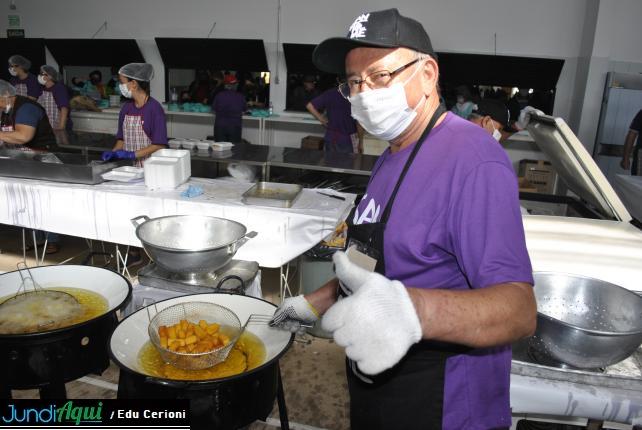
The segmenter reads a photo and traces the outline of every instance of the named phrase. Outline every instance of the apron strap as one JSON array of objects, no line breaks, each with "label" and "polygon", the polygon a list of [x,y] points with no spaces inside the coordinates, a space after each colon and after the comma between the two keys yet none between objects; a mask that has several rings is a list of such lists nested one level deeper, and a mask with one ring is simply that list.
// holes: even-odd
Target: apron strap
[{"label": "apron strap", "polygon": [[407,173],[422,145],[429,135],[440,116],[446,111],[441,104],[439,106],[433,114],[428,124],[424,130],[421,136],[415,145],[401,173],[393,191],[388,201],[381,218],[380,222],[385,223],[388,221],[396,195]]}]

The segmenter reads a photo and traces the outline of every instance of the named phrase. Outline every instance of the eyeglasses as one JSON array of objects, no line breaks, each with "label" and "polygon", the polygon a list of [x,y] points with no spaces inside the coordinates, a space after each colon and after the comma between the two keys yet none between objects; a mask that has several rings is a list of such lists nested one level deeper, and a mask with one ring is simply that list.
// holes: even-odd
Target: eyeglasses
[{"label": "eyeglasses", "polygon": [[364,82],[372,89],[385,88],[394,77],[394,76],[421,60],[421,57],[414,60],[392,71],[384,70],[379,70],[367,75],[365,79],[347,79],[347,81],[339,85],[339,92],[346,98],[357,93]]}]

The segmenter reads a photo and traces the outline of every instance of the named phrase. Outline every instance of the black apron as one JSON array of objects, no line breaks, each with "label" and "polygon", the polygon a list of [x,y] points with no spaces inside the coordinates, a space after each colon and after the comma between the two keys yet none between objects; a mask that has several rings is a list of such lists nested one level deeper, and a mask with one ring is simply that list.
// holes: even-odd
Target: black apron
[{"label": "black apron", "polygon": [[35,128],[35,134],[31,141],[25,144],[24,147],[38,151],[47,151],[52,152],[59,149],[57,142],[45,110],[40,104],[26,97],[20,96],[16,96],[14,105],[9,113],[2,113],[2,124],[11,129],[5,131],[15,131],[16,112],[24,105],[30,105],[34,106],[43,113]]},{"label": "black apron", "polygon": [[[470,350],[470,348],[459,345],[430,341],[421,341],[411,347],[405,357],[391,369],[374,376],[362,374],[354,362],[347,360],[347,373],[351,404],[350,408],[351,430],[404,429],[437,429],[442,428],[443,397],[445,366],[448,358]],[[417,154],[439,118],[446,111],[440,106],[433,115],[410,155],[401,173],[379,221],[373,223],[354,225],[352,212],[347,221],[348,227],[348,247],[356,246],[359,251],[376,259],[377,263],[375,271],[385,276],[384,245],[384,233],[398,191]],[[340,284],[339,293],[342,297],[352,294]],[[376,176],[377,170],[371,176]]]}]

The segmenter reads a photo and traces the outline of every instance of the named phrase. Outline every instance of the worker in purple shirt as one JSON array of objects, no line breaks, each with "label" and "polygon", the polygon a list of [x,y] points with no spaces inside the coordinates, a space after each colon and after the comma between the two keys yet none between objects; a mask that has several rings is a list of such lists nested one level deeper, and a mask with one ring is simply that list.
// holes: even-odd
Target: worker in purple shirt
[{"label": "worker in purple shirt", "polygon": [[38,81],[36,76],[29,71],[31,67],[31,61],[20,55],[12,55],[8,60],[9,67],[8,70],[11,76],[10,82],[16,89],[18,96],[24,96],[35,100],[40,96],[42,89]]},{"label": "worker in purple shirt", "polygon": [[72,122],[69,116],[70,111],[69,94],[66,87],[60,80],[60,75],[54,67],[47,65],[42,65],[39,72],[38,81],[43,87],[42,92],[38,99],[38,103],[45,108],[51,126],[53,130],[72,130]]},{"label": "worker in purple shirt", "polygon": [[242,116],[246,109],[246,102],[245,98],[237,89],[238,82],[236,76],[231,74],[224,75],[224,89],[217,94],[212,103],[212,109],[215,114],[214,133],[214,139],[218,142],[229,142],[238,143],[242,141]]},{"label": "worker in purple shirt", "polygon": [[390,143],[373,168],[367,191],[348,221],[348,251],[334,253],[336,278],[309,294],[285,299],[274,315],[272,325],[296,326],[293,321],[313,322],[323,315],[322,327],[333,334],[335,342],[346,349],[351,429],[488,429],[511,427],[510,392],[511,343],[534,333],[537,315],[531,264],[528,256],[519,205],[517,179],[504,149],[483,129],[442,109],[438,93],[439,67],[429,38],[420,22],[400,15],[396,8],[359,15],[348,29],[347,37],[327,39],[317,46],[312,57],[317,68],[330,73],[345,72],[347,80],[340,88],[351,104],[352,115],[368,133]]},{"label": "worker in purple shirt", "polygon": [[329,152],[350,153],[359,152],[359,140],[356,122],[351,115],[351,108],[350,104],[335,87],[325,91],[320,95],[311,100],[306,106],[307,109],[326,129],[324,137],[324,151]]},{"label": "worker in purple shirt", "polygon": [[153,68],[151,64],[145,63],[129,63],[119,69],[119,88],[122,95],[130,100],[124,104],[120,111],[118,123],[117,140],[112,150],[102,153],[102,159],[106,161],[113,159],[134,159],[137,166],[142,167],[146,159],[154,152],[167,146],[167,131],[165,113],[160,103],[150,95],[150,82],[153,76]]}]

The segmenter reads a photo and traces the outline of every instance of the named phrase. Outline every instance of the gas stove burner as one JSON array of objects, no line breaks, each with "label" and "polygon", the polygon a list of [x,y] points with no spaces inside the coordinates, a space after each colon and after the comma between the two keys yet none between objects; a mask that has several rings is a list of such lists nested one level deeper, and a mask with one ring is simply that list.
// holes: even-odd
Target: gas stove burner
[{"label": "gas stove burner", "polygon": [[194,274],[190,273],[177,273],[168,271],[158,266],[153,262],[141,269],[138,273],[139,283],[145,286],[174,291],[189,293],[218,292],[227,292],[244,294],[244,290],[253,280],[258,272],[259,267],[256,261],[233,260],[223,267],[211,272]]},{"label": "gas stove burner", "polygon": [[567,364],[562,362],[557,361],[548,356],[537,349],[530,343],[527,350],[527,356],[533,363],[556,368],[567,370],[575,370],[592,372],[599,373],[604,373],[606,368],[582,369],[578,368]]}]

